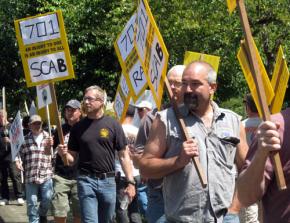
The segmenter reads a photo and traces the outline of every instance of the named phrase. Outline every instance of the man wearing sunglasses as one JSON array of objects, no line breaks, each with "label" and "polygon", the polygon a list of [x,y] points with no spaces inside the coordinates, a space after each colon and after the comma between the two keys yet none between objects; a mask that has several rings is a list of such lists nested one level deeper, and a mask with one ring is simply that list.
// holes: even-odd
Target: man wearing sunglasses
[{"label": "man wearing sunglasses", "polygon": [[124,191],[128,196],[131,201],[135,195],[135,182],[132,173],[132,167],[128,151],[126,148],[127,142],[124,132],[120,124],[114,119],[108,116],[104,115],[104,111],[107,99],[106,91],[97,86],[91,86],[85,90],[83,99],[84,109],[87,116],[72,127],[70,134],[68,145],[59,145],[59,154],[67,157],[69,163],[73,163],[77,161],[78,167],[78,175],[77,179],[78,193],[81,210],[81,220],[85,223],[89,222],[102,223],[112,222],[115,213],[116,193],[115,170],[115,152],[118,151],[119,159],[127,180],[127,186]]}]

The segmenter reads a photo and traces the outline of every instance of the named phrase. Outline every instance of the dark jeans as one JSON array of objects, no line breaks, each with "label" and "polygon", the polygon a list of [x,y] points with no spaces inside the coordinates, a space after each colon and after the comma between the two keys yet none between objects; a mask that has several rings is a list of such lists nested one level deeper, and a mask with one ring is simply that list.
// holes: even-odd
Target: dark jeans
[{"label": "dark jeans", "polygon": [[116,177],[117,194],[116,201],[116,219],[118,223],[142,223],[141,217],[138,204],[137,189],[136,187],[136,195],[132,201],[128,206],[128,209],[126,210],[122,210],[120,207],[120,203],[122,199],[123,195],[123,191],[127,186],[126,179],[125,177],[117,176]]},{"label": "dark jeans", "polygon": [[14,162],[8,161],[3,161],[0,163],[0,167],[1,173],[0,171],[1,185],[1,193],[2,199],[6,199],[9,200],[10,198],[9,194],[8,177],[12,178],[11,179],[14,192],[16,198],[23,198],[23,191],[21,181],[21,175],[20,171],[17,170]]}]

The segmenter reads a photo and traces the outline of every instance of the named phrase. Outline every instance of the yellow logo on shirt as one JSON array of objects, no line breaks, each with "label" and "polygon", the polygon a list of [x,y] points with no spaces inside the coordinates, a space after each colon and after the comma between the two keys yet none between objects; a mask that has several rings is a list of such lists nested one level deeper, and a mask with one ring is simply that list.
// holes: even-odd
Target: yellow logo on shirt
[{"label": "yellow logo on shirt", "polygon": [[109,131],[107,129],[103,128],[100,130],[100,137],[104,138],[108,138],[109,135]]}]

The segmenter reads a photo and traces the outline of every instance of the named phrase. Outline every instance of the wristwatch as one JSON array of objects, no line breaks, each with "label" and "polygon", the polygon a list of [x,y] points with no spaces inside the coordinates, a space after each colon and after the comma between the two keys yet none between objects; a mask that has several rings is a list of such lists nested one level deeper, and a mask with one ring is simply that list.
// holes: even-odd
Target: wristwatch
[{"label": "wristwatch", "polygon": [[132,185],[135,186],[136,184],[137,183],[133,180],[127,180],[127,183]]}]

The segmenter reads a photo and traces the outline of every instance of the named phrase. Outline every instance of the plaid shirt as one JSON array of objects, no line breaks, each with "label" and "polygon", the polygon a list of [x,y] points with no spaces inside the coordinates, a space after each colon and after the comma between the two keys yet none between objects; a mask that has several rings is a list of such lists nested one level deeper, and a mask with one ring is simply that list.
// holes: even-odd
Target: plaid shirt
[{"label": "plaid shirt", "polygon": [[52,163],[51,156],[49,155],[45,155],[44,139],[48,137],[49,137],[49,135],[46,131],[42,131],[43,135],[43,139],[40,145],[40,147],[38,147],[31,132],[29,133],[25,136],[25,140],[20,149],[19,153],[21,157],[21,159],[24,165],[23,165],[25,173],[25,182],[28,183],[33,183],[40,184],[46,181],[51,178],[52,178],[53,174],[52,167]]}]

